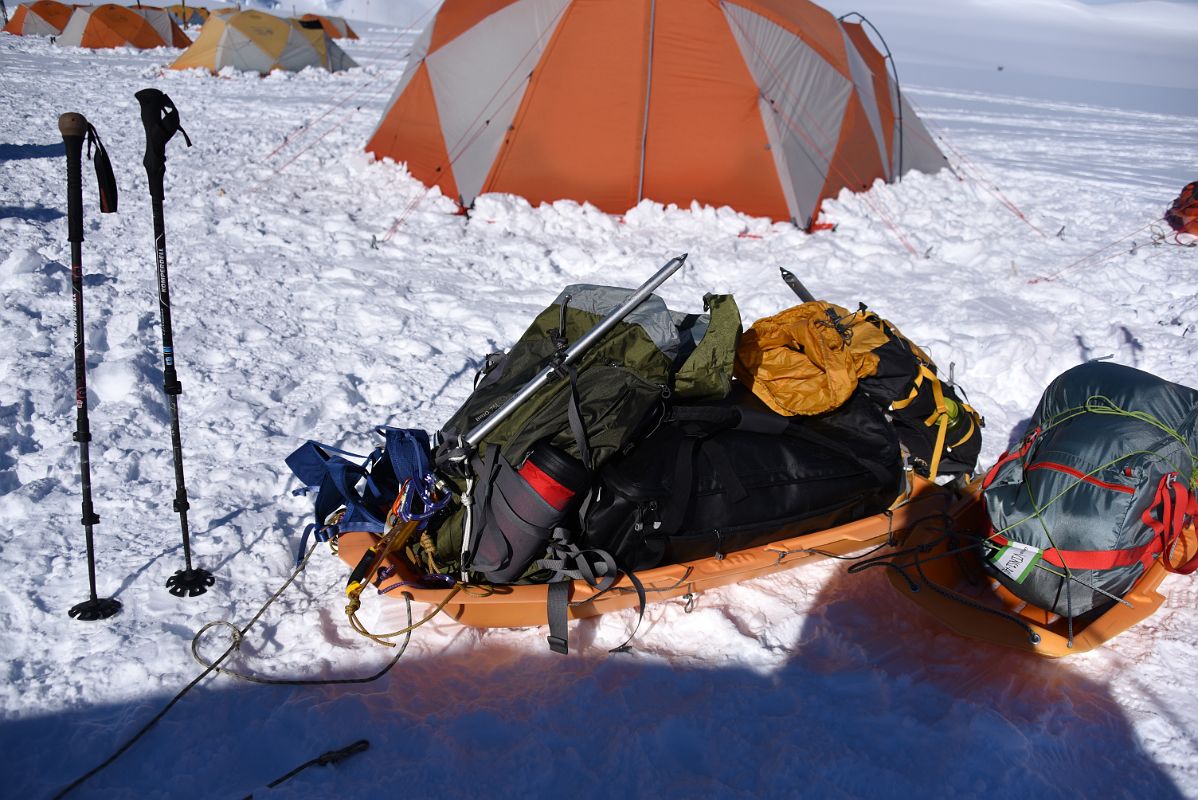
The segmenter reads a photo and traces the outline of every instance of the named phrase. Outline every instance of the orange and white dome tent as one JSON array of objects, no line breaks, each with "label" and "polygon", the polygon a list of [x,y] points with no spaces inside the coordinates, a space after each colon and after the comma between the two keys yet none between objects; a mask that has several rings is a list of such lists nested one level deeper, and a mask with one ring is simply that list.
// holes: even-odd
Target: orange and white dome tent
[{"label": "orange and white dome tent", "polygon": [[226,15],[215,13],[208,18],[195,42],[170,67],[174,69],[203,68],[215,72],[225,67],[266,74],[276,69],[297,71],[309,66],[321,67],[330,71],[341,71],[358,65],[331,40],[318,23],[302,23],[298,20],[281,18],[259,11],[243,11]]},{"label": "orange and white dome tent", "polygon": [[88,6],[76,8],[69,21],[56,41],[58,45],[99,49],[104,48],[131,47],[145,49],[167,46],[174,46],[171,38],[165,38],[154,25],[136,9],[110,4]]},{"label": "orange and white dome tent", "polygon": [[74,10],[72,6],[52,0],[39,0],[35,2],[20,4],[2,31],[16,35],[45,35],[56,36],[60,34],[70,18]]},{"label": "orange and white dome tent", "polygon": [[345,18],[332,16],[308,13],[303,15],[299,19],[320,22],[326,33],[333,39],[351,39],[355,40],[360,38],[352,28]]},{"label": "orange and white dome tent", "polygon": [[411,174],[468,207],[483,192],[506,192],[523,196],[535,204],[564,198],[588,202],[609,213],[623,213],[644,198],[686,206],[695,201],[810,227],[823,200],[845,188],[865,190],[879,177],[890,182],[908,170],[936,171],[947,163],[888,75],[884,59],[858,25],[844,22],[805,0],[447,0],[416,43],[395,95],[366,147],[373,155],[407,162]]}]

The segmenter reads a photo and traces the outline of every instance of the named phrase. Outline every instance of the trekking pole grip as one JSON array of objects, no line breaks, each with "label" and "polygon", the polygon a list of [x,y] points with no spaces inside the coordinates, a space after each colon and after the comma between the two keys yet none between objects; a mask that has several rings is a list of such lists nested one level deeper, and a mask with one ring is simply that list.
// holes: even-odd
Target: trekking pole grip
[{"label": "trekking pole grip", "polygon": [[158,89],[146,88],[135,93],[135,98],[139,101],[141,108],[141,117],[146,136],[146,149],[143,161],[149,180],[152,197],[161,199],[164,192],[163,185],[165,173],[165,148],[168,141],[178,132],[182,132],[187,145],[191,146],[190,140],[180,123],[179,113],[170,97]]},{"label": "trekking pole grip", "polygon": [[76,112],[67,112],[59,117],[58,125],[66,147],[68,190],[68,240],[74,243],[83,241],[82,198],[82,152],[84,140],[89,126],[85,116]]}]

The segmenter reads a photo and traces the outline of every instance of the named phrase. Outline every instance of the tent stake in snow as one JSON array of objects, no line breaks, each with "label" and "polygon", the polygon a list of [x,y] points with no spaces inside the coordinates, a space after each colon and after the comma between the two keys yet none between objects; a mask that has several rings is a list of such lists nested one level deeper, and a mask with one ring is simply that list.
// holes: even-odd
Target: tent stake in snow
[{"label": "tent stake in snow", "polygon": [[67,160],[68,224],[71,258],[72,290],[75,314],[74,345],[75,387],[77,423],[73,439],[79,443],[82,492],[82,519],[85,535],[90,594],[89,599],[73,606],[69,611],[70,617],[87,621],[105,619],[119,612],[123,606],[115,598],[98,598],[96,584],[93,527],[101,521],[94,510],[91,491],[90,444],[91,439],[88,415],[86,377],[82,258],[83,226],[81,160],[85,136],[97,147],[95,160],[100,187],[101,212],[115,212],[117,202],[115,184],[107,157],[92,127],[83,115],[71,112],[59,116],[59,128],[65,144]]},{"label": "tent stake in snow", "polygon": [[141,105],[141,115],[146,137],[146,150],[143,162],[147,172],[152,205],[160,315],[162,324],[163,384],[170,412],[172,445],[176,484],[176,491],[173,508],[179,515],[186,568],[175,572],[165,583],[174,596],[197,596],[205,593],[216,580],[210,572],[192,565],[187,513],[189,506],[184,477],[178,405],[178,395],[182,393],[175,366],[163,208],[166,144],[176,132],[182,132],[187,145],[192,146],[189,137],[181,128],[178,111],[169,97],[158,89],[146,88],[134,95]]}]

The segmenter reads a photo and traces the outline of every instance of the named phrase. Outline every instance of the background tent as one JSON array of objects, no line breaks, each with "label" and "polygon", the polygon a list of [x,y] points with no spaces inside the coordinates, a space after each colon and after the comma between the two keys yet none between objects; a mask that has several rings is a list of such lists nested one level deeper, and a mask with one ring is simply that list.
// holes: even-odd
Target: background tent
[{"label": "background tent", "polygon": [[728,0],[718,3],[683,0],[447,0],[418,41],[394,97],[366,148],[376,156],[406,161],[411,174],[467,205],[484,192],[511,192],[536,203],[564,198],[586,201],[609,213],[622,213],[644,198],[687,206],[692,200],[808,226],[818,213],[820,202],[845,187],[862,191],[878,178],[891,181],[910,168],[933,172],[947,163],[909,106],[901,102],[881,56],[858,25],[843,23],[807,0]]},{"label": "background tent", "polygon": [[309,13],[302,16],[302,20],[320,22],[326,33],[333,39],[360,39],[349,24],[346,19],[339,17],[313,14]]},{"label": "background tent", "polygon": [[52,0],[38,0],[34,2],[20,5],[13,14],[8,23],[4,27],[2,31],[16,35],[47,35],[56,36],[60,34],[72,15],[73,10],[71,6]]},{"label": "background tent", "polygon": [[184,4],[176,4],[167,6],[166,9],[178,24],[184,26],[200,26],[205,22],[210,13],[209,9],[201,6],[194,6],[189,3]]},{"label": "background tent", "polygon": [[182,30],[168,11],[164,9],[146,6],[130,7],[131,10],[143,17],[169,46],[184,48],[189,47],[192,41]]},{"label": "background tent", "polygon": [[318,22],[304,23],[298,20],[287,20],[257,11],[244,11],[229,15],[212,14],[202,28],[199,37],[171,66],[175,69],[204,68],[215,72],[227,66],[244,71],[255,71],[265,74],[275,69],[296,71],[308,66],[322,67],[331,71],[339,71],[358,65],[331,40]]},{"label": "background tent", "polygon": [[146,49],[171,45],[171,40],[165,37],[143,16],[133,9],[111,4],[96,6],[81,7],[76,9],[57,41],[58,45],[98,48],[132,47]]}]

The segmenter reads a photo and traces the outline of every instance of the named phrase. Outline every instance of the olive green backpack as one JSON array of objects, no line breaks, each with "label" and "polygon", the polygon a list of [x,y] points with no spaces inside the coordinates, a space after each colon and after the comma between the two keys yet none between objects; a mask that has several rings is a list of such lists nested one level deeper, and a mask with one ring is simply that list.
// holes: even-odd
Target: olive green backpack
[{"label": "olive green backpack", "polygon": [[[593,472],[637,440],[658,421],[667,403],[677,399],[689,402],[714,400],[726,396],[731,388],[732,366],[742,321],[731,295],[706,295],[703,315],[671,312],[659,296],[651,295],[570,366],[560,366],[552,379],[485,437],[476,449],[464,447],[463,438],[548,366],[560,361],[565,350],[629,297],[633,290],[590,285],[571,285],[537,317],[508,353],[488,356],[469,397],[438,433],[436,459],[440,474],[450,482],[455,500],[422,542],[420,555],[429,571],[470,574],[492,584],[537,579],[538,559],[545,558],[551,539],[562,542],[577,523],[579,505],[588,498]],[[571,476],[568,500],[560,508],[546,501],[545,485],[562,490],[554,476],[528,464],[532,461]]]}]

